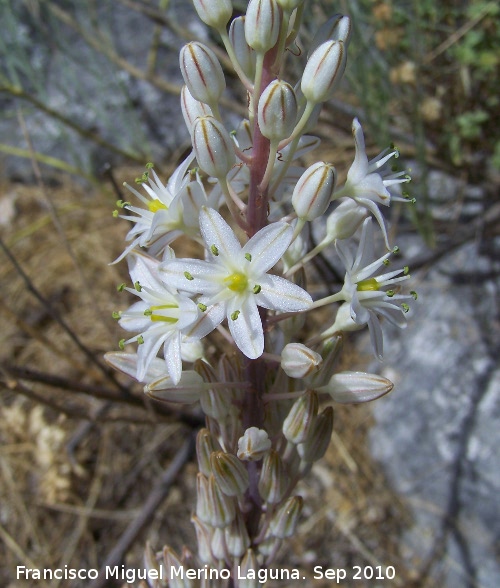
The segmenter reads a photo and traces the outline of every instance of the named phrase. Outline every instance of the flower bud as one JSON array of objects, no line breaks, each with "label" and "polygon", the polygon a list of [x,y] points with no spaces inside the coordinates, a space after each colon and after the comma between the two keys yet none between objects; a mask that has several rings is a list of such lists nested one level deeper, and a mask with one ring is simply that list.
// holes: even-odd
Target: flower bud
[{"label": "flower bud", "polygon": [[299,343],[290,343],[285,346],[281,354],[281,367],[289,377],[296,378],[302,378],[317,370],[322,361],[321,355],[313,351],[304,345]]},{"label": "flower bud", "polygon": [[208,499],[208,481],[207,477],[200,473],[197,473],[197,491],[196,512],[196,516],[201,520],[206,523],[210,524],[211,520],[211,516],[209,504]]},{"label": "flower bud", "polygon": [[167,582],[164,580],[159,579],[164,577],[164,570],[162,565],[158,561],[156,555],[149,542],[147,542],[146,547],[144,553],[144,566],[147,573],[147,578],[155,578],[155,588],[167,588]]},{"label": "flower bud", "polygon": [[327,41],[319,46],[313,53],[307,62],[304,71],[301,82],[301,88],[304,95],[308,101],[316,104],[330,99],[344,72],[346,64],[346,51],[343,41]]},{"label": "flower bud", "polygon": [[155,400],[166,402],[186,404],[191,404],[197,402],[200,397],[200,389],[203,384],[202,378],[194,371],[183,371],[180,380],[176,385],[169,376],[165,376],[158,379],[145,386],[144,391],[146,395]]},{"label": "flower bud", "polygon": [[322,458],[326,452],[331,439],[333,428],[333,407],[328,407],[316,418],[313,428],[309,437],[305,442],[297,446],[298,453],[304,462],[313,462]]},{"label": "flower bud", "polygon": [[366,208],[360,205],[354,200],[347,198],[339,204],[331,214],[327,218],[326,226],[327,236],[331,242],[337,239],[346,239],[352,237],[369,213]]},{"label": "flower bud", "polygon": [[168,581],[168,586],[171,588],[186,588],[185,580],[175,574],[170,575],[172,570],[177,570],[184,567],[184,562],[178,557],[177,553],[167,546],[163,550],[163,554],[164,566],[166,570],[166,578]]},{"label": "flower bud", "polygon": [[229,31],[229,37],[237,60],[242,70],[249,79],[253,79],[255,75],[255,71],[256,53],[248,44],[245,37],[245,16],[241,16],[234,19],[231,23]]},{"label": "flower bud", "polygon": [[181,108],[184,120],[190,133],[196,119],[208,115],[213,115],[212,111],[208,105],[193,98],[187,86],[183,85],[181,92]]},{"label": "flower bud", "polygon": [[255,427],[250,427],[238,441],[238,451],[237,456],[240,460],[247,461],[257,461],[261,460],[271,447],[271,442],[266,431]]},{"label": "flower bud", "polygon": [[276,0],[250,0],[247,9],[245,21],[245,35],[248,45],[256,51],[260,53],[265,53],[275,45],[278,39],[281,21],[280,10]]},{"label": "flower bud", "polygon": [[321,216],[326,210],[332,198],[336,182],[336,171],[333,165],[322,162],[317,162],[307,168],[298,181],[294,189],[292,197],[292,204],[298,217],[309,221],[313,220]]},{"label": "flower bud", "polygon": [[238,574],[240,578],[238,584],[239,588],[258,588],[259,584],[259,581],[257,577],[257,573],[259,569],[259,565],[255,554],[252,549],[248,549],[241,561]]},{"label": "flower bud", "polygon": [[217,30],[224,29],[232,15],[233,9],[231,0],[193,0],[193,3],[200,19],[206,24],[216,29]]},{"label": "flower bud", "polygon": [[347,48],[350,38],[352,30],[351,20],[348,16],[340,14],[335,14],[319,28],[313,38],[308,52],[308,56],[312,54],[321,44],[327,41],[342,41],[345,43],[345,47]]},{"label": "flower bud", "polygon": [[[228,414],[232,405],[232,400],[230,395],[227,391],[216,387],[212,388],[205,387],[200,391],[200,402],[203,412],[208,416],[217,420],[224,419]],[[196,371],[200,374],[206,383],[215,383],[219,381],[217,375],[214,371],[206,362],[198,362],[195,367]]]},{"label": "flower bud", "polygon": [[201,473],[208,477],[212,473],[210,459],[211,454],[222,450],[218,442],[209,430],[203,427],[198,433],[196,439],[196,449],[199,469]]},{"label": "flower bud", "polygon": [[198,164],[202,170],[210,176],[218,178],[225,177],[235,162],[234,146],[229,134],[223,125],[212,116],[207,116],[196,119],[194,123],[191,138],[195,154]]},{"label": "flower bud", "polygon": [[213,556],[216,560],[221,560],[225,559],[226,555],[226,549],[224,529],[220,528],[215,528],[212,535],[211,544],[211,549]]},{"label": "flower bud", "polygon": [[283,539],[290,537],[294,534],[303,506],[303,500],[301,496],[294,496],[285,501],[285,502],[277,511],[273,516],[270,522],[270,531],[273,536]]},{"label": "flower bud", "polygon": [[391,381],[376,374],[372,374],[360,372],[345,371],[334,375],[326,386],[317,389],[318,392],[325,392],[329,394],[335,402],[343,404],[355,404],[367,402],[377,399],[387,394],[392,391],[394,385]]},{"label": "flower bud", "polygon": [[191,520],[195,528],[197,540],[198,552],[198,557],[202,564],[208,564],[212,562],[212,555],[210,543],[211,543],[211,535],[210,531],[204,523],[195,515],[192,515]]},{"label": "flower bud", "polygon": [[180,69],[186,85],[187,85],[192,96],[197,100],[210,105],[217,103],[225,88],[225,80],[222,68],[216,56],[212,50],[206,46],[198,42],[191,42],[184,46],[180,52]]},{"label": "flower bud", "polygon": [[317,415],[318,409],[318,395],[313,391],[309,390],[293,404],[291,409],[283,424],[283,432],[287,440],[295,444],[302,443],[308,438]]},{"label": "flower bud", "polygon": [[270,450],[268,454],[264,457],[262,468],[258,484],[259,492],[264,501],[273,504],[279,503],[287,491],[289,484],[289,478],[284,464],[279,454],[274,450]]},{"label": "flower bud", "polygon": [[211,465],[213,474],[220,489],[228,496],[242,496],[249,486],[249,477],[246,469],[240,460],[234,455],[220,451],[211,455]]},{"label": "flower bud", "polygon": [[233,521],[236,514],[235,503],[233,498],[223,493],[216,481],[214,476],[211,475],[208,480],[208,505],[211,519],[210,523],[213,527],[222,528],[227,526]]},{"label": "flower bud", "polygon": [[297,120],[297,102],[294,90],[288,83],[280,80],[275,80],[266,87],[259,100],[258,109],[258,123],[263,136],[271,140],[277,141],[289,137],[292,133]]},{"label": "flower bud", "polygon": [[224,529],[225,535],[225,540],[229,554],[234,557],[242,557],[250,545],[250,539],[242,515],[238,512],[233,522],[229,526]]}]

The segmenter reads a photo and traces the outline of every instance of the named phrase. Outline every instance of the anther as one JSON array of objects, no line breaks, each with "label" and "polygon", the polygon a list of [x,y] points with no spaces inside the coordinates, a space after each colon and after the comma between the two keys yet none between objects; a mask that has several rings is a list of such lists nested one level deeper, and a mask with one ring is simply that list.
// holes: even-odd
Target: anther
[{"label": "anther", "polygon": [[194,280],[193,276],[188,272],[186,270],[184,273],[185,278],[190,281]]},{"label": "anther", "polygon": [[121,317],[121,312],[117,311],[113,311],[112,314],[112,318],[115,319],[120,319]]},{"label": "anther", "polygon": [[136,291],[141,292],[142,288],[138,280],[134,283],[134,287]]},{"label": "anther", "polygon": [[230,316],[231,319],[235,321],[238,317],[240,313],[240,310],[235,310]]},{"label": "anther", "polygon": [[214,256],[218,256],[219,255],[219,251],[215,244],[212,244],[210,248],[211,251]]},{"label": "anther", "polygon": [[125,290],[126,286],[126,284],[124,283],[122,283],[117,286],[117,291],[119,292],[123,292]]},{"label": "anther", "polygon": [[259,294],[260,293],[262,288],[261,287],[260,285],[256,284],[253,289],[253,293],[255,294]]},{"label": "anther", "polygon": [[137,338],[137,342],[139,345],[144,344],[144,339],[142,335],[139,335]]},{"label": "anther", "polygon": [[410,291],[410,295],[412,296],[414,300],[417,300],[418,298],[417,292],[415,291]]},{"label": "anther", "polygon": [[207,310],[207,306],[206,305],[202,303],[198,303],[198,308],[203,312],[205,312]]},{"label": "anther", "polygon": [[124,350],[125,346],[125,339],[121,339],[118,344],[119,348],[122,350]]},{"label": "anther", "polygon": [[245,259],[247,259],[247,261],[251,262],[252,258],[252,255],[249,253],[245,253]]}]

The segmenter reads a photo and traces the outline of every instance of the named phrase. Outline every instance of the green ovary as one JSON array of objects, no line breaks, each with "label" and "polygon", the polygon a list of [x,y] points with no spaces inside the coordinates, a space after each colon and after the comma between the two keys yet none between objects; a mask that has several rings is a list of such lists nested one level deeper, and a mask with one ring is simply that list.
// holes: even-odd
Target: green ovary
[{"label": "green ovary", "polygon": [[174,305],[161,305],[159,306],[152,306],[149,310],[151,311],[150,318],[153,321],[161,321],[169,323],[174,323],[178,322],[178,318],[173,317],[171,316],[167,316],[163,314],[154,314],[155,311],[171,309],[178,309],[178,306]]},{"label": "green ovary", "polygon": [[241,273],[233,273],[224,279],[224,282],[227,288],[234,292],[244,292],[248,287],[248,280],[246,275]]},{"label": "green ovary", "polygon": [[369,278],[358,283],[357,286],[357,290],[360,291],[376,291],[380,290],[380,286],[376,279],[377,278]]}]

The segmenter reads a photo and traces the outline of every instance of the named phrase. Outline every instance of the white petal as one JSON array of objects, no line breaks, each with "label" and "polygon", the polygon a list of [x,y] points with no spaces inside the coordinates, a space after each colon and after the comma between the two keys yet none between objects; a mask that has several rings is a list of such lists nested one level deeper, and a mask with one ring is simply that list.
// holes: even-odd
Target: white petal
[{"label": "white petal", "polygon": [[179,383],[175,385],[169,376],[165,376],[150,383],[145,387],[144,392],[153,399],[161,401],[185,404],[191,404],[199,400],[201,387],[203,386],[203,379],[194,371],[186,371],[182,373]]},{"label": "white petal", "polygon": [[[105,361],[114,368],[129,376],[130,376],[137,380],[137,375],[138,357],[136,353],[116,352],[109,352],[104,355]],[[148,368],[142,382],[147,384],[160,378],[166,376],[166,366],[164,360],[159,358],[154,358],[149,364]]]},{"label": "white petal", "polygon": [[173,383],[176,384],[180,381],[182,371],[181,348],[181,341],[180,334],[178,331],[167,339],[164,344],[164,355],[168,373],[171,378]]},{"label": "white petal", "polygon": [[[198,320],[182,333],[187,336],[200,339],[204,337],[214,330],[222,321],[226,315],[226,303],[219,303],[208,307],[206,311],[200,313]],[[204,298],[201,298],[199,302],[203,302]]]},{"label": "white petal", "polygon": [[161,281],[158,273],[159,261],[152,257],[139,251],[136,251],[128,257],[129,271],[133,283],[139,282],[140,285],[150,288],[152,290],[158,290],[163,291],[165,286]]},{"label": "white petal", "polygon": [[[151,323],[150,318],[144,315],[144,311],[148,309],[148,304],[142,301],[139,301],[135,303],[125,311],[119,321],[121,327],[128,331],[140,332],[150,327]],[[126,316],[130,314],[131,316]]]},{"label": "white petal", "polygon": [[143,336],[144,343],[139,345],[137,350],[138,364],[137,379],[143,381],[151,361],[156,357],[159,350],[164,341],[172,335],[172,331],[163,331],[158,328],[149,329]]},{"label": "white petal", "polygon": [[[212,294],[220,290],[219,280],[217,281],[218,274],[216,265],[202,260],[192,259],[179,259],[165,262],[161,264],[160,271],[163,281],[173,287],[179,290],[183,290],[188,292]],[[185,272],[193,278],[194,279],[188,279]],[[225,271],[221,279],[228,273]]]},{"label": "white petal", "polygon": [[214,244],[224,260],[231,260],[237,265],[239,261],[239,254],[241,250],[241,246],[230,226],[224,220],[218,212],[211,208],[203,207],[200,213],[200,227],[202,235],[209,251]]},{"label": "white petal", "polygon": [[[229,301],[227,309],[227,316],[229,329],[234,339],[236,344],[243,354],[249,358],[254,359],[262,355],[264,347],[264,338],[262,324],[258,309],[254,300],[250,297],[245,298],[237,297]],[[236,311],[240,311],[237,319],[233,320],[230,315]]]},{"label": "white petal", "polygon": [[263,276],[259,284],[262,288],[260,293],[255,295],[255,300],[258,305],[269,309],[287,312],[293,312],[305,310],[313,303],[311,296],[304,290],[295,284],[281,277],[267,274]]},{"label": "white petal", "polygon": [[256,233],[245,245],[242,250],[244,254],[248,252],[251,256],[249,268],[249,274],[256,277],[272,268],[276,264],[286,251],[290,244],[293,234],[293,230],[291,226],[283,222],[278,222],[267,225]]}]

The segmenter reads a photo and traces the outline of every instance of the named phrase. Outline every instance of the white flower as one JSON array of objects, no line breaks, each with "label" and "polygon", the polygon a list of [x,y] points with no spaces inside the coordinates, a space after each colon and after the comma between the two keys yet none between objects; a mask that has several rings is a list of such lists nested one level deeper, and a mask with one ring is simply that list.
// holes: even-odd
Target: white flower
[{"label": "white flower", "polygon": [[301,288],[284,278],[267,273],[280,259],[290,244],[294,231],[287,223],[281,222],[271,224],[258,231],[242,248],[231,228],[215,210],[204,207],[200,213],[200,228],[207,247],[207,260],[183,259],[166,261],[161,267],[164,280],[179,290],[202,295],[199,301],[200,305],[206,306],[215,327],[226,317],[235,343],[246,356],[252,359],[259,357],[264,350],[264,334],[258,306],[272,310],[292,312],[306,310],[312,302],[311,296]]},{"label": "white flower", "polygon": [[[120,324],[125,330],[137,332],[135,336],[123,342],[123,345],[138,341],[136,378],[140,381],[146,382],[150,379],[148,369],[157,355],[163,345],[166,371],[175,385],[181,378],[183,356],[189,360],[193,361],[193,343],[206,334],[204,330],[198,331],[200,323],[200,314],[197,306],[193,301],[162,282],[158,269],[160,262],[144,254],[136,252],[129,257],[129,271],[135,288],[125,288],[142,299],[120,314]],[[186,345],[187,358],[181,348]]]},{"label": "white flower", "polygon": [[[377,357],[381,359],[383,355],[383,339],[379,316],[383,316],[391,323],[401,328],[407,327],[405,313],[408,309],[407,302],[413,299],[412,295],[397,294],[397,284],[408,279],[407,268],[391,271],[378,276],[374,276],[378,269],[385,265],[391,253],[385,255],[373,261],[373,228],[371,218],[367,218],[363,224],[359,245],[355,258],[346,241],[337,241],[336,245],[338,253],[346,269],[345,281],[341,292],[346,303],[342,305],[334,325],[331,330],[355,330],[365,325],[369,327],[372,346]],[[351,324],[349,320],[341,310],[346,310],[347,303],[349,305]]]},{"label": "white flower", "polygon": [[120,215],[120,217],[135,223],[126,236],[126,240],[131,242],[120,256],[116,259],[115,263],[121,260],[137,246],[149,248],[150,255],[158,255],[173,241],[184,233],[195,237],[197,230],[197,224],[200,207],[207,202],[203,186],[199,180],[191,181],[187,171],[194,158],[193,152],[179,165],[165,186],[160,180],[154,170],[149,166],[143,177],[142,185],[147,195],[146,197],[134,188],[126,184],[128,189],[145,204],[144,208],[125,203],[122,207],[138,216],[126,215]]},{"label": "white flower", "polygon": [[408,182],[410,179],[406,172],[399,172],[392,174],[385,174],[381,169],[384,164],[393,157],[398,157],[398,151],[386,149],[376,157],[369,161],[366,154],[364,137],[361,125],[355,117],[352,126],[355,145],[355,158],[349,170],[344,187],[336,194],[337,198],[341,196],[348,196],[370,211],[376,219],[382,230],[387,248],[389,249],[387,233],[384,220],[377,205],[384,205],[389,206],[392,200],[408,202],[408,200],[396,195],[391,195],[388,188],[394,185]]}]

